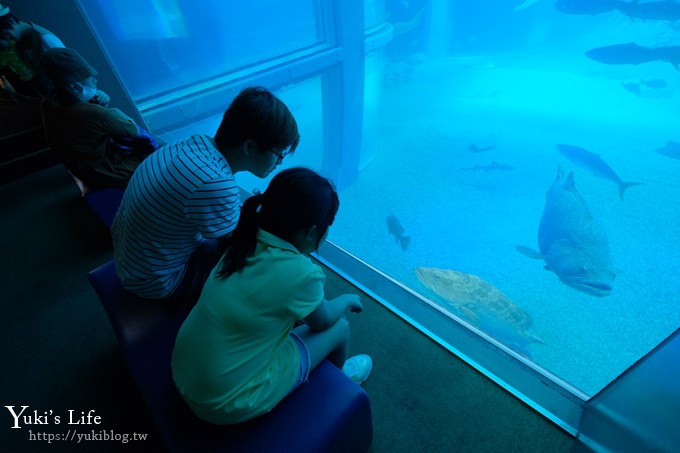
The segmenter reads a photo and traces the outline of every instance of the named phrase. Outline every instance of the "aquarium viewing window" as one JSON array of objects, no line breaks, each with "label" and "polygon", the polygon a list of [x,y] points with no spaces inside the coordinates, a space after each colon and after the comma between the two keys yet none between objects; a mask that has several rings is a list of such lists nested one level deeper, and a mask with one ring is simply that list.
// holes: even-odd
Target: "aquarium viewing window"
[{"label": "aquarium viewing window", "polygon": [[[626,5],[571,0],[478,2],[434,0],[398,1],[318,0],[227,2],[212,0],[99,0],[80,4],[150,130],[167,141],[197,132],[214,133],[225,107],[241,87],[254,83],[268,86],[285,100],[299,121],[302,139],[298,152],[283,166],[307,165],[334,179],[340,192],[341,208],[319,257],[385,305],[573,434],[585,403],[680,327],[680,274],[676,259],[680,254],[680,129],[678,23],[629,1]],[[244,190],[265,187],[268,182],[237,175]]]}]

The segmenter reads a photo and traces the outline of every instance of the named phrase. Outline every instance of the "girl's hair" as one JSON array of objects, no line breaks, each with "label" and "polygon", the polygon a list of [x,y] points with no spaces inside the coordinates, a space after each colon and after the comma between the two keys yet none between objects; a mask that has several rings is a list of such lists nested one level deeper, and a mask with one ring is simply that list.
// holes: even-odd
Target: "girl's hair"
[{"label": "girl's hair", "polygon": [[260,86],[246,88],[240,92],[232,102],[224,114],[215,136],[218,145],[233,147],[243,144],[247,140],[253,140],[264,153],[270,150],[282,151],[290,148],[286,154],[293,154],[299,143],[300,137],[296,121],[286,105],[273,94],[265,88]]},{"label": "girl's hair", "polygon": [[339,200],[332,182],[307,168],[297,167],[279,172],[272,180],[264,193],[251,196],[244,202],[237,226],[228,240],[226,252],[219,266],[217,275],[221,278],[226,278],[230,275],[243,269],[246,263],[247,258],[253,255],[256,245],[256,236],[258,227],[282,239],[292,243],[296,234],[315,226],[319,229],[319,242],[333,222],[339,206]]},{"label": "girl's hair", "polygon": [[15,24],[19,22],[18,17],[11,13],[7,13],[6,15],[0,17],[0,34],[6,31],[12,29]]}]

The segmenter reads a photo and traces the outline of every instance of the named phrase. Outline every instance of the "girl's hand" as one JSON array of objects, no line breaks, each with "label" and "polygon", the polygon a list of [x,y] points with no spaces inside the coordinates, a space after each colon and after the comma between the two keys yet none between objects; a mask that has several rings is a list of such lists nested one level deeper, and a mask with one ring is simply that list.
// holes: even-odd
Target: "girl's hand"
[{"label": "girl's hand", "polygon": [[346,304],[348,309],[353,313],[359,313],[363,311],[363,306],[358,295],[354,294],[345,294],[338,297],[338,299],[342,299],[342,301]]}]

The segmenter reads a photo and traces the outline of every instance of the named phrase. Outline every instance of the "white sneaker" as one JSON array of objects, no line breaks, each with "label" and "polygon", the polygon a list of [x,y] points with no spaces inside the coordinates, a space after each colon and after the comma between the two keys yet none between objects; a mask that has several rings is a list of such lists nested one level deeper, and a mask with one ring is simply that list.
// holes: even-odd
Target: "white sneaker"
[{"label": "white sneaker", "polygon": [[371,372],[372,368],[372,359],[367,354],[359,354],[346,360],[342,370],[344,374],[345,374],[356,383],[360,385],[367,379]]}]

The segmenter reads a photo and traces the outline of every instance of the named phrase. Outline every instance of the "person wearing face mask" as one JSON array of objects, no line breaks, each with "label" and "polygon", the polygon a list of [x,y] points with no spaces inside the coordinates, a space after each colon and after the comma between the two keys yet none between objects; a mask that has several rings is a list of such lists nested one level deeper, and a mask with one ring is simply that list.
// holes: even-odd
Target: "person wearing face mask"
[{"label": "person wearing face mask", "polygon": [[10,12],[10,8],[0,4],[0,87],[4,93],[20,98],[29,97],[38,97],[48,94],[53,87],[49,79],[44,75],[39,63],[41,56],[48,50],[52,48],[63,48],[64,44],[56,35],[43,27],[29,22],[22,21]]},{"label": "person wearing face mask", "polygon": [[41,102],[41,110],[45,134],[49,145],[69,171],[89,189],[108,187],[125,187],[135,169],[146,155],[138,153],[126,153],[112,152],[111,143],[113,138],[145,136],[145,132],[129,117],[117,108],[108,108],[109,96],[97,88],[96,72],[78,52],[69,48],[56,48],[46,51],[40,62],[45,73],[51,80],[55,87],[52,93]]}]

